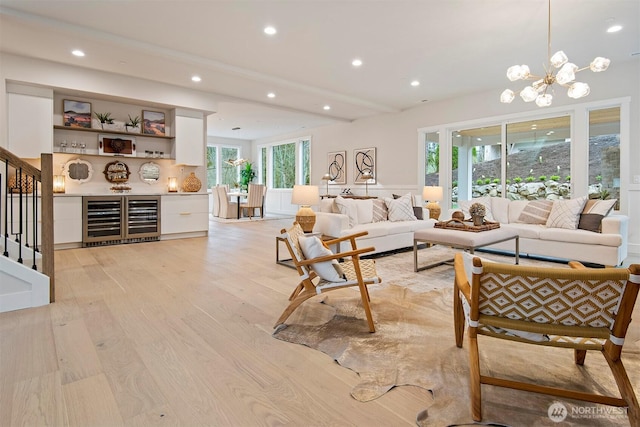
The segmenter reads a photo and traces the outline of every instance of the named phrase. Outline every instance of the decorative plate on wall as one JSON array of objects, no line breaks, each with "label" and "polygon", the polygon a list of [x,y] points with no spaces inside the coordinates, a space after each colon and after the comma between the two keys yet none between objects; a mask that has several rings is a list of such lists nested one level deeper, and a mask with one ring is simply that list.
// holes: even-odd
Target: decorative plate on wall
[{"label": "decorative plate on wall", "polygon": [[128,181],[130,173],[128,166],[124,163],[120,161],[115,161],[107,164],[103,172],[107,180],[111,183],[124,183]]}]

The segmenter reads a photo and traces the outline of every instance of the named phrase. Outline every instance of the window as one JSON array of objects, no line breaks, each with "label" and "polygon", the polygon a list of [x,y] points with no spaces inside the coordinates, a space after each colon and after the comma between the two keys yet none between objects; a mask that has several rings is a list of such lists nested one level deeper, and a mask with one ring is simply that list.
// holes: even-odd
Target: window
[{"label": "window", "polygon": [[237,160],[240,156],[240,147],[207,146],[206,154],[207,165],[207,186],[210,188],[216,185],[228,185],[232,188],[235,187],[239,180],[239,167],[235,167],[227,163],[228,160]]},{"label": "window", "polygon": [[507,196],[511,199],[559,199],[570,198],[572,193],[570,168],[571,153],[570,116],[559,116],[546,119],[533,120],[507,124],[507,186]]},{"label": "window", "polygon": [[207,184],[208,188],[216,186],[218,181],[217,176],[217,147],[211,146],[207,146],[206,149],[207,173]]},{"label": "window", "polygon": [[[615,209],[625,208],[624,203],[620,204],[620,197],[625,184],[621,179],[628,164],[629,133],[627,123],[629,115],[629,98],[612,100],[512,115],[507,117],[473,121],[469,127],[466,123],[448,124],[422,130],[425,139],[424,156],[425,184],[443,186],[451,198],[451,208],[457,208],[457,199],[464,200],[485,196],[504,197],[511,200],[562,199],[587,195],[591,198],[619,199]],[[441,152],[451,157],[451,165],[439,157]]]},{"label": "window", "polygon": [[310,155],[311,141],[309,137],[285,141],[258,147],[258,151],[260,155],[260,163],[259,179],[271,188],[278,189],[291,189],[296,184],[310,184],[311,180],[310,159]]},{"label": "window", "polygon": [[589,110],[589,169],[588,173],[589,197],[597,199],[615,199],[620,200],[620,107],[613,108]]}]

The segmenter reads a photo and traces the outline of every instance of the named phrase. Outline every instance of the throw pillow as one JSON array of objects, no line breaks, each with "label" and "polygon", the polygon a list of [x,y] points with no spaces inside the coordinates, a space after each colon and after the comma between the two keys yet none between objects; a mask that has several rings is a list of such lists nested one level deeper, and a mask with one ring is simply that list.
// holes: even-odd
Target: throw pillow
[{"label": "throw pillow", "polygon": [[413,212],[415,217],[419,220],[423,220],[423,208],[419,206],[413,206]]},{"label": "throw pillow", "polygon": [[[332,282],[342,282],[347,280],[344,278],[344,274],[337,260],[331,260],[310,265],[311,268],[321,279]],[[299,239],[300,246],[304,256],[307,260],[323,256],[331,255],[334,253],[329,249],[327,248],[317,236],[300,236]]]},{"label": "throw pillow", "polygon": [[552,209],[547,220],[546,225],[549,228],[577,229],[580,214],[582,211],[588,197],[584,196],[585,197],[563,200],[557,200],[553,202]]},{"label": "throw pillow", "polygon": [[351,228],[358,224],[358,211],[353,199],[346,199],[338,195],[335,200],[336,205],[340,213],[348,216],[349,227]]},{"label": "throw pillow", "polygon": [[386,205],[384,201],[379,199],[373,199],[373,213],[372,222],[376,222],[385,221],[388,219],[388,211]]},{"label": "throw pillow", "polygon": [[532,200],[534,201],[529,201],[520,214],[518,218],[518,222],[529,224],[546,224],[549,215],[552,209],[553,201],[549,200]]},{"label": "throw pillow", "polygon": [[358,224],[367,224],[373,222],[373,199],[360,200],[356,199],[354,203],[357,209]]},{"label": "throw pillow", "polygon": [[587,200],[580,216],[578,228],[594,232],[601,233],[601,227],[602,219],[608,215],[613,209],[618,199],[612,199],[610,200]]},{"label": "throw pillow", "polygon": [[386,198],[384,199],[387,206],[388,212],[388,217],[390,221],[406,221],[417,220],[413,212],[413,210],[411,194],[408,194],[397,199]]},{"label": "throw pillow", "polygon": [[461,209],[465,216],[465,219],[469,219],[471,216],[469,212],[469,207],[474,203],[480,203],[485,206],[485,220],[495,222],[492,212],[491,207],[491,197],[481,197],[479,198],[474,198],[470,200],[459,200],[458,203],[459,208]]}]

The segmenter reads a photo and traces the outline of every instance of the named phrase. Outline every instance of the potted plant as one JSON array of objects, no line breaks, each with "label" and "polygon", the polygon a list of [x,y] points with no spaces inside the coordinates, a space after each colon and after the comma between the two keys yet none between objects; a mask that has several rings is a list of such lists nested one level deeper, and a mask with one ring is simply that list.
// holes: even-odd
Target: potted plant
[{"label": "potted plant", "polygon": [[104,129],[104,124],[110,124],[108,125],[114,124],[114,120],[115,119],[111,118],[111,113],[109,112],[103,113],[95,112],[94,114],[101,124],[101,128]]},{"label": "potted plant", "polygon": [[241,169],[240,173],[241,177],[240,183],[241,185],[241,189],[243,190],[247,190],[248,188],[248,184],[253,181],[256,175],[256,173],[252,168],[252,163],[246,161],[244,169]]},{"label": "potted plant", "polygon": [[476,202],[472,204],[469,208],[469,212],[473,221],[474,226],[481,226],[484,222],[484,217],[486,213],[486,209],[484,205]]},{"label": "potted plant", "polygon": [[135,133],[139,133],[140,132],[140,128],[139,126],[141,122],[139,115],[132,118],[129,114],[128,116],[129,120],[125,124],[125,128],[127,132]]}]

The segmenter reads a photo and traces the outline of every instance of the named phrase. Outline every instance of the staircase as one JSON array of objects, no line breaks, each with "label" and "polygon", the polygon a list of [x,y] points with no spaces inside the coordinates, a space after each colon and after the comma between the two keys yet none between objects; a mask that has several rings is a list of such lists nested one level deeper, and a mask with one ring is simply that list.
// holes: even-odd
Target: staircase
[{"label": "staircase", "polygon": [[53,217],[53,193],[52,154],[42,154],[39,169],[0,147],[0,312],[9,311],[45,305],[55,300],[54,288]]}]

